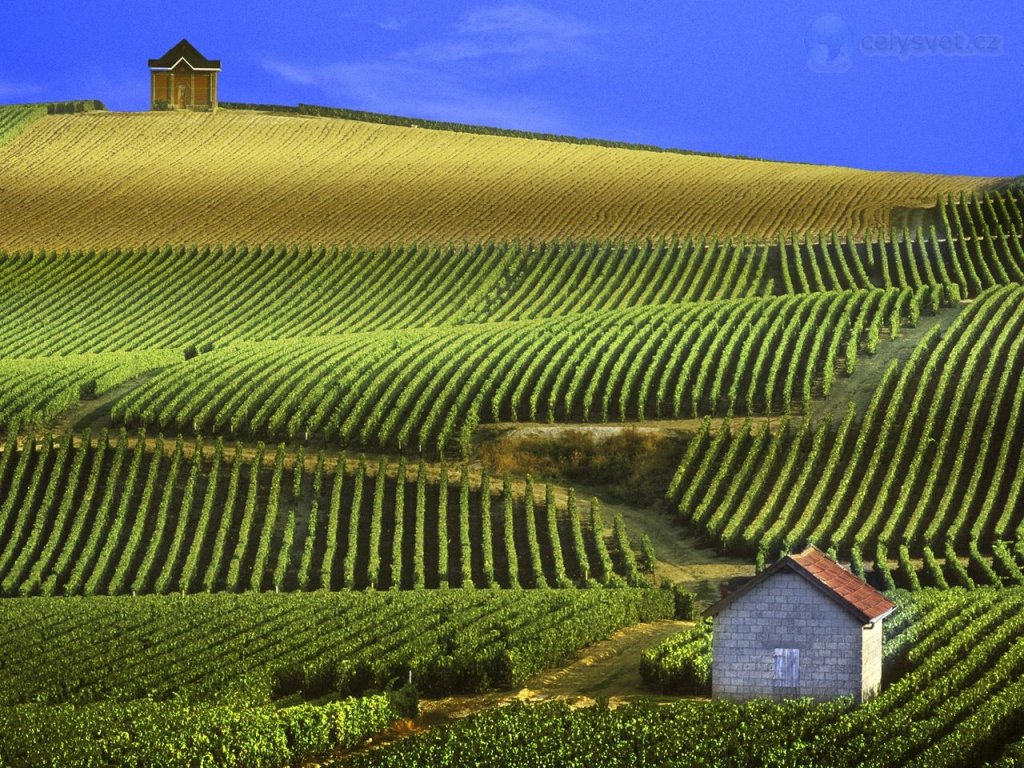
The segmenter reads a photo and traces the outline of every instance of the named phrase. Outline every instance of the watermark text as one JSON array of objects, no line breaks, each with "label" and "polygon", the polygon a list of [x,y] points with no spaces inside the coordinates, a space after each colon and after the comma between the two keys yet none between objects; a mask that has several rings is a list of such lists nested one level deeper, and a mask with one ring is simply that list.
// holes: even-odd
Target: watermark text
[{"label": "watermark text", "polygon": [[933,56],[998,56],[1004,54],[1003,39],[1000,35],[988,34],[970,35],[961,31],[948,34],[903,34],[897,31],[892,31],[887,33],[863,35],[859,41],[859,49],[862,54],[868,56],[887,56],[908,59],[912,57]]}]

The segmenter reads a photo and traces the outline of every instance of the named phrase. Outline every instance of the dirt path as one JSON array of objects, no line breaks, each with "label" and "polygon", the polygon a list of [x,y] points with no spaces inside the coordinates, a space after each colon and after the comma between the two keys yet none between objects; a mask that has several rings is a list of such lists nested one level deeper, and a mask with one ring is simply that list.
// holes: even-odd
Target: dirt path
[{"label": "dirt path", "polygon": [[666,620],[641,624],[618,631],[609,638],[582,650],[577,658],[564,667],[544,672],[531,679],[518,691],[501,691],[421,700],[418,724],[431,725],[472,714],[487,708],[517,701],[530,702],[561,700],[580,706],[593,705],[599,699],[607,699],[611,706],[640,698],[651,699],[654,694],[643,686],[639,671],[640,658],[643,651],[692,626],[692,622]]},{"label": "dirt path", "polygon": [[641,698],[650,699],[653,693],[644,688],[639,672],[640,658],[643,651],[692,626],[692,622],[660,621],[641,625],[617,632],[610,638],[584,650],[581,657],[566,667],[540,674],[531,680],[514,697],[519,700],[540,701],[554,699],[567,700],[577,704],[595,703],[600,698],[607,699],[611,705]]},{"label": "dirt path", "polygon": [[718,599],[720,583],[736,577],[749,577],[755,574],[753,560],[720,555],[711,547],[702,545],[700,538],[660,506],[641,508],[607,502],[601,499],[602,513],[607,531],[610,535],[613,517],[617,513],[621,514],[631,541],[638,542],[645,532],[652,540],[657,558],[655,573],[658,577],[670,579],[696,594],[699,600],[708,603]]},{"label": "dirt path", "polygon": [[[506,705],[516,701],[533,703],[555,700],[565,701],[576,707],[591,706],[604,699],[612,707],[638,699],[674,701],[680,697],[663,697],[643,687],[639,672],[640,657],[643,651],[692,626],[693,622],[665,621],[641,624],[618,631],[609,638],[582,650],[577,658],[564,667],[540,673],[516,691],[501,691],[420,700],[420,714],[413,720],[404,722],[368,742],[362,750],[380,748],[407,736],[493,707]],[[343,758],[351,752],[327,760],[304,763],[304,768],[335,764],[344,765]]]}]

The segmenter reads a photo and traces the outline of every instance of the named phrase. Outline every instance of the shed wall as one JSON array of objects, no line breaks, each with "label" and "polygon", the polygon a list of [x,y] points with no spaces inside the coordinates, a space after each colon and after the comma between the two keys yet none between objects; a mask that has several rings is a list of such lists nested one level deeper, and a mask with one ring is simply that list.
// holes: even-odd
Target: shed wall
[{"label": "shed wall", "polygon": [[868,701],[879,694],[881,687],[883,648],[883,640],[882,621],[874,622],[872,629],[862,629],[862,678],[861,701]]},{"label": "shed wall", "polygon": [[170,102],[169,85],[169,74],[165,72],[157,72],[152,73],[153,83],[153,102]]},{"label": "shed wall", "polygon": [[[760,697],[781,698],[801,695],[825,700],[849,695],[861,701],[865,691],[880,686],[881,658],[881,627],[877,624],[877,671],[873,658],[869,665],[863,653],[869,641],[874,649],[875,637],[868,640],[861,624],[837,604],[796,574],[782,571],[765,580],[724,608],[715,618],[713,637],[712,691],[714,697],[741,700]],[[775,649],[799,649],[800,680],[797,690],[778,688],[775,683]],[[865,677],[877,672],[877,679]]]},{"label": "shed wall", "polygon": [[172,73],[164,71],[151,72],[152,107],[158,102],[164,102],[176,108],[180,107],[177,90],[179,84],[184,84],[187,89],[187,107],[213,107],[217,106],[216,91],[216,74],[208,72],[195,72],[183,65],[173,71],[174,83],[172,88]]},{"label": "shed wall", "polygon": [[193,104],[205,106],[211,104],[209,83],[210,75],[207,73],[197,73],[195,77],[195,89],[193,95]]}]

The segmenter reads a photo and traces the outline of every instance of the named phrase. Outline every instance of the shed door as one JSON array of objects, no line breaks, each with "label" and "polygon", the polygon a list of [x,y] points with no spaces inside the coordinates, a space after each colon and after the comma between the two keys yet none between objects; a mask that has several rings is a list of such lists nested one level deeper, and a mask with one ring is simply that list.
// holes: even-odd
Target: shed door
[{"label": "shed door", "polygon": [[775,653],[775,663],[774,686],[778,688],[798,689],[799,685],[799,649],[791,648],[776,648]]},{"label": "shed door", "polygon": [[190,107],[189,98],[189,87],[185,84],[179,84],[177,87],[177,103],[178,107],[183,109]]}]

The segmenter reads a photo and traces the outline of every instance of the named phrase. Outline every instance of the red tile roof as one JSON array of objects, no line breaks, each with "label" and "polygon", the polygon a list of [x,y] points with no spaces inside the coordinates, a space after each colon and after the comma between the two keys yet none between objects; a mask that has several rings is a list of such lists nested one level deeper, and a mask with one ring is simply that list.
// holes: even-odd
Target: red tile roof
[{"label": "red tile roof", "polygon": [[798,554],[786,556],[730,594],[708,608],[707,615],[715,615],[741,595],[749,591],[755,586],[780,571],[785,570],[796,573],[837,603],[862,623],[878,621],[891,613],[895,608],[894,603],[878,591],[844,568],[815,546],[811,545]]},{"label": "red tile roof", "polygon": [[818,548],[811,545],[797,555],[791,555],[787,558],[805,574],[818,582],[839,600],[840,604],[849,608],[850,612],[860,616],[866,622],[875,621],[891,612],[895,607],[893,602],[832,559]]}]

